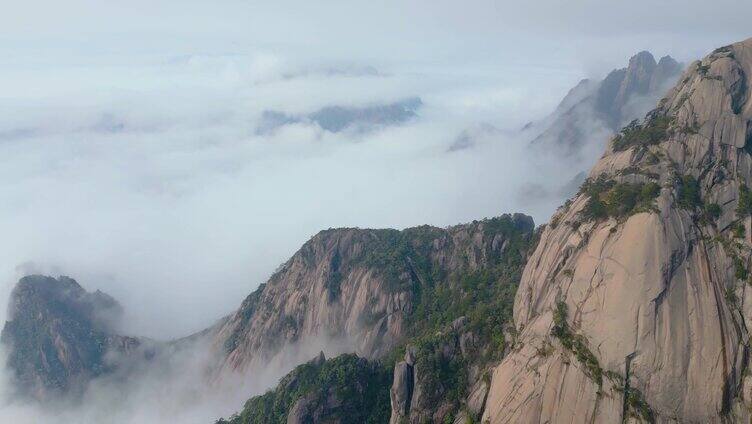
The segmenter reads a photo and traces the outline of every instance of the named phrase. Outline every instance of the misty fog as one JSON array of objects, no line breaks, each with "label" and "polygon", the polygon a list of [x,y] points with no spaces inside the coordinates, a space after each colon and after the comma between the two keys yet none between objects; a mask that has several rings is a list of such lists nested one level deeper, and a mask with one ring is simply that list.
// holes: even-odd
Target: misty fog
[{"label": "misty fog", "polygon": [[[580,171],[545,157],[532,157],[518,128],[555,107],[557,97],[578,77],[565,70],[557,77],[534,69],[495,69],[483,74],[457,68],[450,76],[442,69],[383,70],[386,76],[316,73],[285,77],[296,70],[285,65],[285,58],[266,55],[191,57],[122,68],[101,66],[25,73],[36,89],[22,101],[1,101],[0,131],[2,158],[0,222],[6,239],[2,257],[4,296],[22,273],[70,274],[89,289],[101,289],[118,299],[126,310],[127,333],[159,338],[175,337],[199,330],[230,311],[315,232],[332,227],[402,227],[425,224],[444,226],[516,211],[531,213],[541,224],[562,199],[519,195],[523,183],[560,184]],[[256,129],[268,109],[301,116],[331,105],[351,107],[385,104],[414,96],[423,100],[414,118],[364,131],[354,128],[332,133],[311,121],[292,122],[260,134]],[[460,136],[473,146],[459,150],[452,149]],[[61,74],[68,75],[65,87],[55,83]]]}]

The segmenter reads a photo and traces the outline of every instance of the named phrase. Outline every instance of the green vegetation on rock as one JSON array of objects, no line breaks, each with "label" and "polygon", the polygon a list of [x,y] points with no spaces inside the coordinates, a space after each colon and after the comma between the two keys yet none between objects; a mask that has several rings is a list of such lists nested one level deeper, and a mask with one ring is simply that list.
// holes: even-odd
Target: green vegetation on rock
[{"label": "green vegetation on rock", "polygon": [[640,124],[638,120],[634,120],[624,127],[613,139],[613,147],[614,151],[622,151],[634,146],[645,146],[657,144],[666,139],[672,119],[666,116],[660,115],[654,115],[648,117],[644,123]]},{"label": "green vegetation on rock", "polygon": [[265,283],[261,283],[258,288],[244,299],[239,309],[243,325],[237,326],[231,334],[227,338],[224,343],[225,350],[229,352],[236,348],[241,335],[240,332],[243,327],[244,329],[245,323],[250,321],[257,308],[259,302],[266,285]]},{"label": "green vegetation on rock", "polygon": [[752,193],[749,189],[745,184],[741,184],[739,188],[739,198],[737,208],[737,214],[741,217],[746,217],[752,214]]},{"label": "green vegetation on rock", "polygon": [[0,340],[7,349],[7,359],[5,364],[12,373],[19,393],[32,393],[57,394],[73,398],[79,396],[85,388],[82,380],[76,377],[77,370],[84,370],[92,376],[105,374],[115,369],[117,363],[106,359],[105,355],[115,342],[133,347],[139,343],[136,339],[115,336],[109,333],[109,328],[99,321],[100,317],[113,318],[121,313],[120,306],[109,296],[99,291],[91,293],[87,292],[73,279],[66,277],[55,278],[38,275],[22,277],[11,294],[12,316],[4,325]]},{"label": "green vegetation on rock", "polygon": [[653,203],[660,192],[660,187],[656,182],[640,183],[618,183],[602,176],[595,179],[589,179],[583,184],[580,190],[589,196],[588,202],[581,212],[581,216],[586,219],[601,219],[609,217],[620,218],[629,216],[636,213],[653,210]]},{"label": "green vegetation on rock", "polygon": [[[416,300],[413,313],[407,316],[408,338],[383,361],[391,366],[402,357],[407,345],[414,351],[416,360],[417,382],[421,388],[421,405],[450,406],[451,413],[444,418],[449,419],[461,411],[463,402],[469,391],[468,371],[472,365],[483,367],[492,362],[500,359],[505,348],[511,342],[505,338],[504,328],[513,328],[512,317],[515,294],[527,256],[537,241],[537,234],[530,228],[522,227],[508,216],[475,222],[484,239],[490,240],[485,245],[483,255],[486,261],[481,267],[468,264],[452,272],[437,272],[430,269],[421,271],[420,285],[415,288]],[[472,334],[473,346],[464,353],[459,352],[459,338],[463,334]],[[505,241],[503,252],[494,246],[493,240],[500,238]]]},{"label": "green vegetation on rock", "polygon": [[317,422],[339,422],[377,424],[388,422],[390,414],[389,388],[392,377],[391,371],[377,363],[349,354],[345,354],[329,360],[315,360],[297,367],[280,381],[277,387],[263,395],[254,397],[247,401],[242,411],[228,419],[218,419],[217,424],[286,424],[288,414],[297,402],[302,402],[300,409],[305,416],[318,417]]},{"label": "green vegetation on rock", "polygon": [[655,423],[655,415],[652,409],[645,400],[641,391],[630,387],[624,394],[629,414],[632,418],[640,419],[644,422],[651,423]]},{"label": "green vegetation on rock", "polygon": [[705,212],[709,218],[714,219],[718,219],[722,212],[721,206],[716,203],[710,203],[705,206]]},{"label": "green vegetation on rock", "polygon": [[678,191],[677,202],[679,206],[685,209],[693,209],[702,206],[702,202],[700,194],[700,188],[699,183],[696,178],[690,175],[683,175],[678,180],[679,187]]},{"label": "green vegetation on rock", "polygon": [[566,303],[559,301],[556,305],[553,315],[554,325],[550,333],[559,340],[564,348],[573,353],[579,362],[583,365],[585,373],[590,378],[600,387],[603,382],[603,371],[597,359],[587,345],[587,339],[582,335],[574,333],[570,328],[567,321],[568,312]]}]

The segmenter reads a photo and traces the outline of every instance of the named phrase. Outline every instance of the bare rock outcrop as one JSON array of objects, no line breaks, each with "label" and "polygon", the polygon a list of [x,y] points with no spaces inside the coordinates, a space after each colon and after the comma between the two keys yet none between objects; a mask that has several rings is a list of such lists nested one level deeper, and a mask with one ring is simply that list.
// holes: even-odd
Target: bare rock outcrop
[{"label": "bare rock outcrop", "polygon": [[460,424],[477,421],[483,412],[490,383],[489,375],[487,371],[492,362],[490,353],[493,349],[491,339],[485,338],[483,344],[473,329],[468,326],[466,317],[460,317],[444,329],[436,334],[423,339],[421,346],[409,346],[406,351],[404,360],[395,364],[394,377],[391,389],[391,413],[390,424],[437,422],[452,422]]},{"label": "bare rock outcrop", "polygon": [[394,367],[394,373],[393,382],[390,390],[391,408],[391,413],[390,424],[397,424],[409,417],[414,388],[414,358],[412,352],[408,350],[403,361],[398,362]]},{"label": "bare rock outcrop", "polygon": [[636,422],[749,422],[752,405],[752,382],[749,377],[749,332],[752,318],[750,273],[752,197],[748,188],[752,184],[751,123],[752,39],[716,50],[701,61],[691,64],[679,82],[642,122],[627,126],[614,138],[579,193],[555,214],[525,268],[515,300],[514,319],[519,333],[518,344],[494,371],[483,420],[491,423]]}]

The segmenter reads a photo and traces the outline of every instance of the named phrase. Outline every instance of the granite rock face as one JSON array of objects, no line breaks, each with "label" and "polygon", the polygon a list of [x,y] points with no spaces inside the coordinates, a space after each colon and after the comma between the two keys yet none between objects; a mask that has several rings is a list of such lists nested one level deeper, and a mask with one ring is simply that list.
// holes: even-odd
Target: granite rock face
[{"label": "granite rock face", "polygon": [[[629,126],[612,140],[607,151],[591,171],[589,183],[554,215],[525,269],[515,301],[514,318],[519,333],[518,344],[494,371],[483,420],[492,423],[585,422],[749,422],[752,405],[752,382],[749,377],[749,332],[752,318],[750,274],[752,198],[747,187],[752,186],[751,123],[752,39],[716,50],[701,61],[692,63],[678,83],[640,125]],[[632,83],[639,85],[649,84],[642,73]]]},{"label": "granite rock face", "polygon": [[392,410],[390,423],[398,423],[404,417],[409,416],[414,388],[414,360],[408,351],[404,360],[395,364],[393,382],[390,391],[391,406]]},{"label": "granite rock face", "polygon": [[[241,370],[268,363],[287,347],[311,340],[346,340],[348,344],[341,349],[370,359],[379,358],[389,352],[404,339],[411,324],[409,320],[416,302],[416,297],[427,275],[449,275],[458,270],[480,270],[507,253],[510,233],[494,226],[497,221],[478,221],[444,229],[426,226],[402,230],[339,229],[322,231],[311,239],[264,284],[244,301],[239,309],[216,330],[215,343],[224,353],[223,369]],[[533,234],[534,225],[530,217],[519,214],[497,218],[512,226],[515,234]],[[517,256],[521,252],[509,252]]]},{"label": "granite rock face", "polygon": [[[465,317],[460,317],[450,325],[434,336],[432,343],[425,344],[419,349],[410,345],[406,350],[404,360],[397,363],[394,368],[394,377],[391,388],[391,413],[390,424],[412,423],[417,424],[428,422],[442,423],[450,421],[455,423],[477,422],[484,410],[489,387],[488,370],[494,361],[486,361],[492,349],[487,338],[483,343],[475,330],[469,327]],[[448,381],[455,380],[460,384],[447,385]],[[466,388],[457,394],[456,387]]]}]

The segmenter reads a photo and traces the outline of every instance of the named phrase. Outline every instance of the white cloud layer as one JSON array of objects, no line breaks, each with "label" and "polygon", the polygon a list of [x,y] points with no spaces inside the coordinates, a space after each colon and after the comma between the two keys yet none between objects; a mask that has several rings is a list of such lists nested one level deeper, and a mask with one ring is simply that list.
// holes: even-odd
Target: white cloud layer
[{"label": "white cloud layer", "polygon": [[[9,97],[0,100],[0,186],[0,228],[6,242],[0,246],[4,294],[20,273],[36,272],[69,274],[87,287],[103,289],[124,303],[131,333],[164,338],[198,330],[230,310],[313,233],[332,226],[402,227],[426,223],[444,225],[521,210],[534,214],[538,221],[546,220],[553,203],[518,205],[514,195],[521,182],[550,180],[560,170],[529,167],[523,140],[511,131],[555,104],[548,90],[563,92],[571,78],[534,77],[514,69],[468,77],[459,69],[446,76],[441,69],[389,70],[388,76],[350,76],[311,72],[296,78],[282,77],[297,68],[283,65],[284,59],[265,54],[248,56],[192,57],[125,67],[97,66],[45,69],[24,74],[25,82],[3,77]],[[260,136],[255,129],[265,109],[303,115],[327,105],[355,106],[389,102],[418,95],[425,103],[412,121],[373,132],[328,132],[311,123],[291,124]],[[480,135],[473,149],[446,153],[460,132],[485,121],[505,130]]]}]

